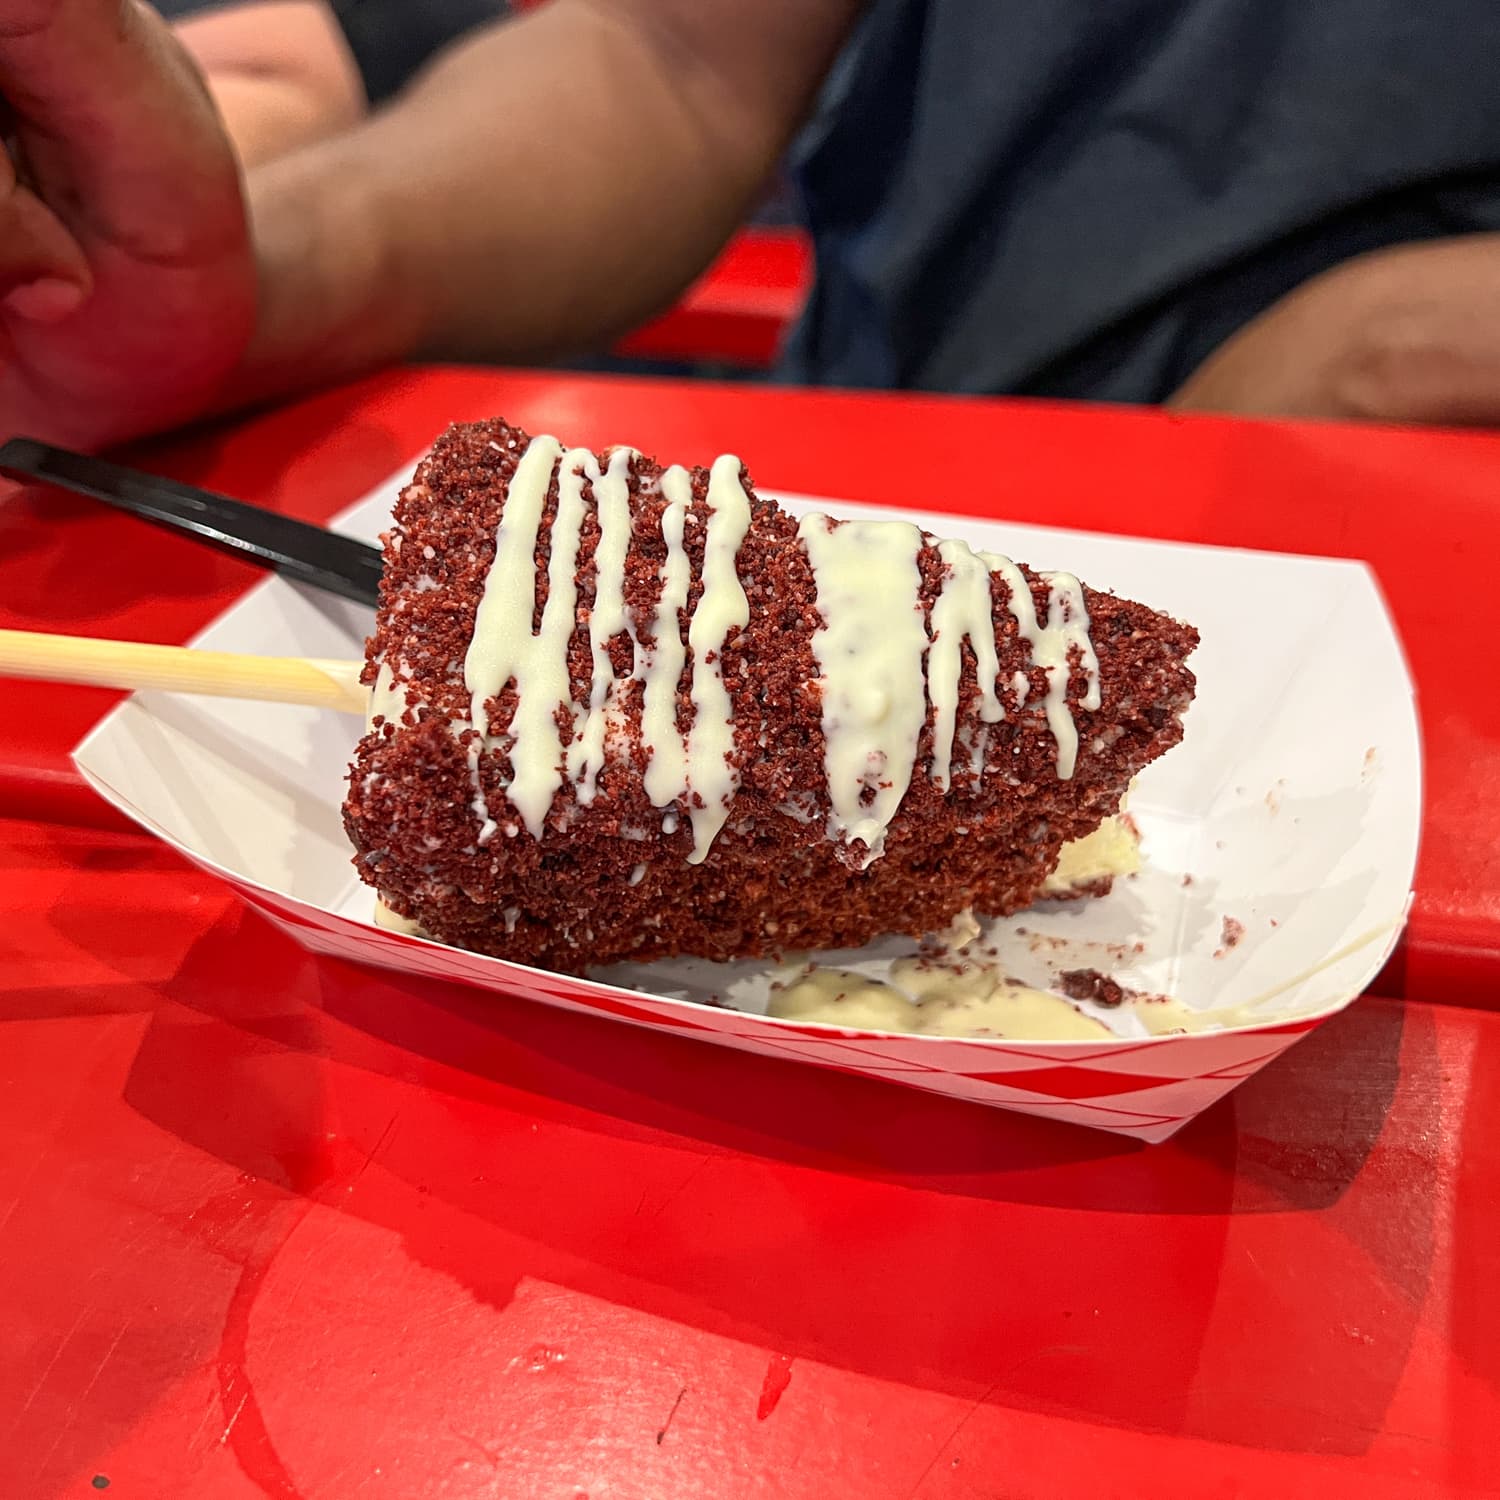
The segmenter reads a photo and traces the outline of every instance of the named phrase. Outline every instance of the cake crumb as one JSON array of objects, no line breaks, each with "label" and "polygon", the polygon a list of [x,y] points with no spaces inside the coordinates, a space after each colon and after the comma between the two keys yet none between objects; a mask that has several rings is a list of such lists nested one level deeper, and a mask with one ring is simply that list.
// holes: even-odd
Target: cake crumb
[{"label": "cake crumb", "polygon": [[1096,969],[1081,969],[1062,973],[1059,977],[1063,993],[1071,999],[1092,1001],[1097,1004],[1111,1008],[1120,1006],[1130,993],[1116,981]]},{"label": "cake crumb", "polygon": [[1233,916],[1226,916],[1222,919],[1221,934],[1221,946],[1215,951],[1214,958],[1222,959],[1239,944],[1245,933],[1245,925]]}]

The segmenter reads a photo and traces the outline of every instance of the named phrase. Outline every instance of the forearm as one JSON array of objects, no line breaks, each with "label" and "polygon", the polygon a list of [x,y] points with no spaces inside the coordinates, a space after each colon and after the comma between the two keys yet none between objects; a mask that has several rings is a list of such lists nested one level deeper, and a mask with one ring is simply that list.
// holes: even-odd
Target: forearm
[{"label": "forearm", "polygon": [[320,101],[295,80],[233,72],[217,72],[206,75],[209,88],[240,160],[248,169],[277,158],[345,125],[346,121],[331,122]]},{"label": "forearm", "polygon": [[179,41],[199,65],[241,162],[251,168],[354,125],[367,111],[364,88],[357,65],[335,15],[327,0],[242,0],[238,4],[216,5],[177,22],[174,28]]},{"label": "forearm", "polygon": [[250,188],[263,273],[263,321],[249,383],[275,389],[292,372],[309,383],[407,354],[535,360],[596,343],[666,304],[698,273],[736,226],[797,122],[855,4],[821,6],[830,19],[796,61],[806,77],[794,93],[767,100],[757,72],[738,84],[664,36],[585,0],[552,0],[549,6],[479,37],[434,65],[400,101],[356,130],[252,173]]},{"label": "forearm", "polygon": [[417,287],[397,276],[394,249],[380,232],[379,200],[370,183],[354,175],[321,173],[320,165],[301,152],[281,159],[252,174],[248,194],[258,285],[256,327],[238,374],[216,405],[225,410],[326,385],[405,358],[421,346],[425,330],[424,311]]}]

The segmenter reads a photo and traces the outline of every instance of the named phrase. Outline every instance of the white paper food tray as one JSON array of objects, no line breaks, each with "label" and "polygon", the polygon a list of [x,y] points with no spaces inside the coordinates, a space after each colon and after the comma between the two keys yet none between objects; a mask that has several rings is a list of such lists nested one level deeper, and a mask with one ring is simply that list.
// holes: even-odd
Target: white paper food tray
[{"label": "white paper food tray", "polygon": [[[345,770],[361,726],[349,716],[292,707],[140,693],[113,710],[74,752],[78,769],[107,800],[205,868],[311,950],[415,974],[431,975],[733,1046],[1159,1141],[1356,997],[1389,955],[1405,918],[1417,851],[1421,795],[1419,738],[1409,674],[1372,574],[1356,563],[1130,540],[918,512],[902,512],[932,532],[1010,555],[1037,568],[1058,568],[1196,624],[1203,642],[1192,663],[1200,684],[1184,742],[1140,776],[1129,806],[1141,830],[1146,868],[1107,897],[993,924],[1007,970],[1041,986],[1066,969],[1103,968],[1128,989],[1166,996],[1234,1022],[1223,1030],[1149,1037],[1125,1007],[1108,1019],[1121,1036],[1052,1042],[850,1031],[753,1014],[765,1004],[775,965],[664,964],[613,973],[636,988],[556,975],[385,931],[372,925],[372,893],[355,878],[340,816]],[[222,651],[358,658],[372,619],[364,609],[271,578],[251,591],[193,643]],[[335,521],[339,529],[374,540],[409,469]],[[883,514],[847,501],[786,498],[788,509]],[[837,962],[875,973],[886,945]],[[1227,949],[1221,939],[1225,917],[1244,925],[1244,938]],[[701,1003],[714,996],[742,1009]]]}]

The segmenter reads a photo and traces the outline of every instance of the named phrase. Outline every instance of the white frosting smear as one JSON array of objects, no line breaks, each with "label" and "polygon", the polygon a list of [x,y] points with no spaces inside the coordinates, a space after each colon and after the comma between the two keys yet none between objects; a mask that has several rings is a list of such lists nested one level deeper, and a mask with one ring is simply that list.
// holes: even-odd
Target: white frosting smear
[{"label": "white frosting smear", "polygon": [[902,960],[892,966],[892,983],[843,969],[812,967],[774,994],[766,1013],[775,1018],[818,1023],[852,1029],[958,1037],[997,1037],[1045,1041],[1110,1039],[1108,1028],[1060,996],[1000,978],[979,966],[937,967],[915,960]]},{"label": "white frosting smear", "polygon": [[1063,845],[1058,862],[1038,893],[1039,899],[1072,895],[1094,883],[1135,874],[1142,868],[1139,838],[1132,824],[1121,816],[1106,817],[1092,833]]}]

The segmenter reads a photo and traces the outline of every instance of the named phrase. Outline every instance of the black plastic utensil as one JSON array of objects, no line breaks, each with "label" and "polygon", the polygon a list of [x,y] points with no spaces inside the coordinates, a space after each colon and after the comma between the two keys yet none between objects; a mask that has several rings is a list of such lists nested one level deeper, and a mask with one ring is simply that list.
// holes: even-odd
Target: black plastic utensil
[{"label": "black plastic utensil", "polygon": [[67,451],[22,436],[0,444],[0,473],[21,482],[43,482],[102,501],[171,530],[185,533],[222,551],[343,598],[370,605],[376,603],[383,558],[378,548],[314,525],[187,485],[135,471],[107,461]]}]

